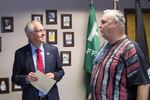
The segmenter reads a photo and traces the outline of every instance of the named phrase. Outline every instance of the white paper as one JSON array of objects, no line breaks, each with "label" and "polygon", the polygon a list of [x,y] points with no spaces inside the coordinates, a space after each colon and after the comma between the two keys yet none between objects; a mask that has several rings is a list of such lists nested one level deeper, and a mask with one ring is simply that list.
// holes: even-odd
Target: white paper
[{"label": "white paper", "polygon": [[38,81],[36,82],[31,82],[32,85],[40,91],[46,94],[47,94],[52,87],[56,82],[56,81],[50,78],[41,72],[37,70],[35,73],[35,74],[38,78]]}]

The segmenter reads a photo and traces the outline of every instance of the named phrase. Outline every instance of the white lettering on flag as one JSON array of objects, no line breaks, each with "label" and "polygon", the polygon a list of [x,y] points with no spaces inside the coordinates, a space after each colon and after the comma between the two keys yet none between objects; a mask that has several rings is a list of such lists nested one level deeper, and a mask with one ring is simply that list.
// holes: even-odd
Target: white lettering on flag
[{"label": "white lettering on flag", "polygon": [[94,22],[94,24],[92,28],[91,32],[88,38],[89,39],[87,40],[92,42],[92,40],[95,35],[99,37],[99,33],[97,31],[98,28],[96,22]]},{"label": "white lettering on flag", "polygon": [[96,56],[97,52],[96,50],[91,50],[93,49],[88,48],[86,52],[86,54],[90,54],[92,56]]}]

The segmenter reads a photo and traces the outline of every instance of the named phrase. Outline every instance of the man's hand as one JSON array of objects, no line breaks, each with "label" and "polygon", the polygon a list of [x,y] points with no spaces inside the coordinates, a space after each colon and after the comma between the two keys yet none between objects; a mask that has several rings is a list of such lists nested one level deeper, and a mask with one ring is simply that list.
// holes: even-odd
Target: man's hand
[{"label": "man's hand", "polygon": [[149,86],[149,84],[145,84],[147,85],[139,85],[137,88],[137,100],[148,100]]},{"label": "man's hand", "polygon": [[88,97],[88,100],[92,100],[91,92]]},{"label": "man's hand", "polygon": [[34,72],[30,72],[26,77],[26,81],[31,82],[33,82],[38,81],[38,77],[36,76]]},{"label": "man's hand", "polygon": [[47,76],[53,79],[54,79],[54,73],[49,72],[49,73],[46,74]]}]

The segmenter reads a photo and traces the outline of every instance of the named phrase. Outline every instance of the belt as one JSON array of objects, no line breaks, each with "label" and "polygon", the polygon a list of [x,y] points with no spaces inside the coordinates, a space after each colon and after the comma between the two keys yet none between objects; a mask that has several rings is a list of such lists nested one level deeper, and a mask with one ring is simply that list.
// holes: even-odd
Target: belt
[{"label": "belt", "polygon": [[48,96],[47,95],[45,96],[39,96],[39,100],[48,100]]}]

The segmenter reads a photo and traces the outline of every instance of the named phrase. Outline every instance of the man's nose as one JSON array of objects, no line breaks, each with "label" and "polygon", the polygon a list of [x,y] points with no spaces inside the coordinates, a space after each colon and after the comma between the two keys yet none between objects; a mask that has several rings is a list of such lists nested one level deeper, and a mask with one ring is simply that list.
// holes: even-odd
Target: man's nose
[{"label": "man's nose", "polygon": [[102,28],[102,24],[100,24],[99,27],[100,30]]},{"label": "man's nose", "polygon": [[46,33],[44,32],[43,31],[41,35],[42,37],[45,36]]}]

